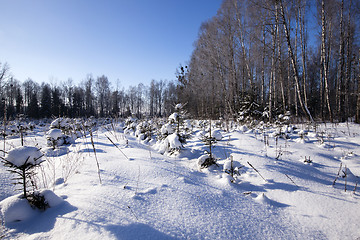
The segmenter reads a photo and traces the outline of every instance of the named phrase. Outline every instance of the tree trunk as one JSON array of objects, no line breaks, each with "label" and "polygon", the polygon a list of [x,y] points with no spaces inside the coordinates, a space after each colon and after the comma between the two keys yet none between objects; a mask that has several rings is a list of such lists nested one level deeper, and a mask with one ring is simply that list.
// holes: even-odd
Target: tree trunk
[{"label": "tree trunk", "polygon": [[321,9],[322,15],[322,34],[321,52],[322,64],[323,68],[324,80],[325,96],[328,110],[329,114],[330,121],[333,122],[332,114],[329,96],[330,92],[329,90],[328,77],[328,69],[327,71],[328,61],[326,55],[326,37],[325,18],[325,5],[324,0],[322,0],[322,11]]},{"label": "tree trunk", "polygon": [[358,81],[357,98],[356,115],[356,117],[355,121],[356,123],[360,123],[360,47],[359,49],[359,64],[358,62],[359,66],[358,77]]},{"label": "tree trunk", "polygon": [[344,88],[343,84],[344,78],[344,41],[343,20],[343,16],[344,2],[343,0],[341,1],[340,22],[340,27],[339,25],[340,30],[339,49],[339,61],[336,86],[336,90],[337,110],[337,117],[339,121],[343,122],[344,120],[344,113],[343,109],[344,101],[344,92],[343,94]]},{"label": "tree trunk", "polygon": [[286,40],[287,42],[289,55],[293,70],[297,93],[299,102],[302,109],[307,115],[309,119],[309,121],[313,122],[314,121],[310,112],[306,105],[304,105],[304,102],[302,98],[300,89],[299,78],[297,63],[296,63],[292,47],[290,39],[290,33],[288,29],[283,5],[281,0],[280,1],[280,9],[282,17]]}]

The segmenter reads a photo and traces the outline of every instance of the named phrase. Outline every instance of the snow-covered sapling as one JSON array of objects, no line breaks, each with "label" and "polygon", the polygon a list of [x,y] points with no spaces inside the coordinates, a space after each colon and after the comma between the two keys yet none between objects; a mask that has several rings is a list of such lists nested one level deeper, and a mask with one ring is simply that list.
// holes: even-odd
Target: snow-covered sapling
[{"label": "snow-covered sapling", "polygon": [[207,145],[209,148],[208,152],[207,150],[205,156],[201,156],[198,160],[198,164],[200,167],[201,168],[206,168],[212,165],[216,164],[217,159],[216,158],[213,154],[213,150],[214,146],[217,141],[217,140],[221,140],[222,136],[220,132],[216,131],[212,131],[211,120],[210,120],[208,132],[201,137],[201,141],[203,141],[205,145]]},{"label": "snow-covered sapling", "polygon": [[124,133],[129,134],[132,132],[135,132],[137,124],[137,119],[134,117],[128,117],[125,122]]},{"label": "snow-covered sapling", "polygon": [[186,113],[183,105],[179,103],[175,107],[175,112],[169,116],[169,123],[173,125],[175,130],[175,132],[178,136],[179,140],[182,144],[185,144],[187,139],[190,137],[189,130],[189,124],[186,120],[185,122]]},{"label": "snow-covered sapling", "polygon": [[163,153],[167,152],[171,155],[175,153],[178,153],[184,148],[183,145],[190,136],[188,126],[188,124],[185,124],[185,112],[183,109],[183,105],[177,104],[175,107],[175,112],[168,117],[168,123],[163,125],[160,133],[157,137],[160,142],[159,151]]},{"label": "snow-covered sapling", "polygon": [[238,170],[243,167],[239,162],[235,162],[233,161],[233,157],[234,156],[230,155],[230,159],[227,160],[224,164],[223,168],[224,172],[230,175],[233,179],[231,182],[232,182],[237,178],[235,177],[240,176],[240,171]]},{"label": "snow-covered sapling", "polygon": [[153,125],[151,121],[141,121],[136,127],[135,136],[140,140],[145,140],[150,141],[152,137],[154,129],[153,130]]},{"label": "snow-covered sapling", "polygon": [[[3,161],[4,165],[10,169],[8,171],[18,176],[13,179],[17,181],[14,184],[22,185],[23,197],[27,199],[32,205],[38,207],[39,203],[39,199],[41,202],[41,197],[34,191],[36,187],[35,185],[34,176],[36,175],[35,168],[40,165],[43,161],[41,159],[43,155],[40,151],[40,149],[36,147],[25,146],[21,146],[13,149],[8,152],[5,158],[2,158],[2,163]],[[30,182],[34,190],[28,194],[28,186]]]},{"label": "snow-covered sapling", "polygon": [[70,136],[64,135],[60,129],[54,128],[55,129],[50,129],[47,133],[46,137],[47,139],[47,145],[52,147],[54,149],[58,146],[60,146],[70,144],[74,142],[74,141]]}]

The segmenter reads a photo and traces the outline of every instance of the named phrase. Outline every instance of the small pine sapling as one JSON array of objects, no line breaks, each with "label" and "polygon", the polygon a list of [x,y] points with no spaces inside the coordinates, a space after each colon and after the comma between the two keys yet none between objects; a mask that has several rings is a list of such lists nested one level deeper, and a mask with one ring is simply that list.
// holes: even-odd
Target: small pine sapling
[{"label": "small pine sapling", "polygon": [[214,146],[217,141],[216,139],[212,134],[211,120],[210,119],[209,129],[208,133],[203,135],[201,138],[201,141],[204,142],[205,145],[209,146],[209,150],[207,151],[206,152],[207,156],[205,155],[206,157],[203,156],[199,158],[199,162],[198,163],[201,169],[202,168],[206,168],[212,165],[217,165],[216,161],[218,160],[214,157],[213,150]]},{"label": "small pine sapling", "polygon": [[[4,166],[8,167],[10,172],[16,176],[18,176],[12,179],[17,181],[13,184],[22,185],[23,198],[27,199],[31,206],[35,207],[44,211],[49,205],[45,202],[45,198],[39,193],[35,191],[36,187],[34,178],[36,174],[35,170],[43,161],[41,159],[43,155],[37,147],[22,146],[13,149],[8,152],[6,158],[1,158]],[[33,190],[29,191],[29,184],[31,184]]]},{"label": "small pine sapling", "polygon": [[243,166],[239,165],[241,164],[235,164],[239,162],[235,162],[233,161],[233,157],[234,156],[230,155],[230,160],[226,162],[225,161],[224,168],[224,172],[230,175],[232,178],[231,182],[234,182],[238,175],[239,177],[240,175],[240,171],[239,171]]},{"label": "small pine sapling", "polygon": [[[189,130],[185,124],[185,119],[186,113],[183,109],[183,105],[178,103],[175,107],[175,112],[169,116],[168,120],[168,124],[166,124],[162,127],[166,126],[166,131],[164,131],[166,137],[162,140],[165,145],[166,145],[165,148],[167,152],[171,155],[177,153],[178,153],[184,148],[183,146],[190,137]],[[163,132],[163,128],[162,129]]]}]

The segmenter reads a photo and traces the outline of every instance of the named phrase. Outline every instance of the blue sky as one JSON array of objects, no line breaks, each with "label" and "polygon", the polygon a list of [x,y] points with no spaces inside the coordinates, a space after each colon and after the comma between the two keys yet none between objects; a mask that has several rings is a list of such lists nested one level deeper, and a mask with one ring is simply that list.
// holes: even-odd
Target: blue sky
[{"label": "blue sky", "polygon": [[55,84],[70,78],[77,83],[86,78],[87,74],[91,74],[95,77],[105,74],[115,87],[118,78],[122,88],[141,83],[148,85],[151,79],[175,80],[175,72],[179,64],[184,64],[189,60],[201,23],[215,15],[221,4],[221,0],[88,0],[0,0],[0,63],[7,62],[14,77],[22,82],[29,78],[39,82],[51,82]]}]

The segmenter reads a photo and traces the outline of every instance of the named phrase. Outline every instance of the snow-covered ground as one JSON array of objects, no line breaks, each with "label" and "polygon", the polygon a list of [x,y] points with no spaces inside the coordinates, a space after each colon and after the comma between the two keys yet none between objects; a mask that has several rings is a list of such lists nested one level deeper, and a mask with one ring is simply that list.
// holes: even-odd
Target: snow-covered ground
[{"label": "snow-covered ground", "polygon": [[[47,146],[46,133],[49,127],[37,127],[25,137],[25,145],[42,147],[44,161],[38,170],[37,179],[39,187],[51,190],[64,201],[41,212],[36,210],[28,220],[4,223],[4,203],[9,197],[22,193],[11,184],[11,175],[4,166],[0,166],[0,203],[3,219],[0,232],[0,239],[207,239],[356,239],[360,237],[360,186],[354,191],[360,175],[360,126],[353,124],[327,125],[319,125],[316,130],[300,124],[296,130],[290,128],[280,131],[276,127],[248,130],[242,126],[229,132],[221,131],[223,138],[215,144],[214,152],[218,159],[217,165],[200,170],[196,160],[209,148],[198,138],[200,130],[195,128],[183,151],[177,156],[160,155],[150,144],[140,140],[131,134],[124,134],[119,128],[102,127],[93,133],[93,140],[96,151],[95,157],[90,135],[76,139],[75,143],[69,146],[60,146],[54,150]],[[234,179],[224,172],[223,167],[231,156],[239,168],[240,175]],[[7,140],[6,147],[7,152],[20,144],[20,138],[14,137]],[[288,138],[281,138],[286,131]],[[97,160],[101,168],[98,173]]]}]

